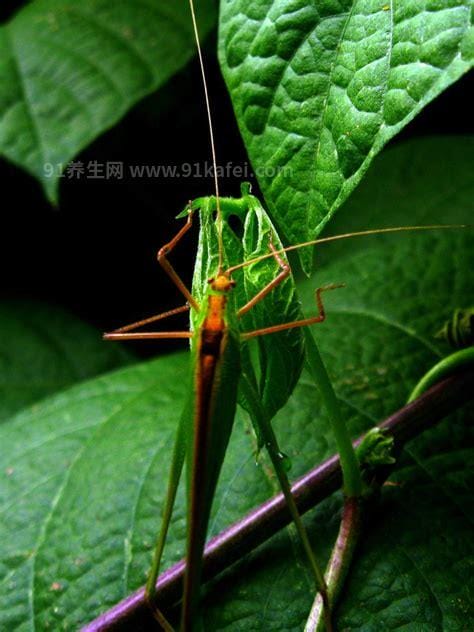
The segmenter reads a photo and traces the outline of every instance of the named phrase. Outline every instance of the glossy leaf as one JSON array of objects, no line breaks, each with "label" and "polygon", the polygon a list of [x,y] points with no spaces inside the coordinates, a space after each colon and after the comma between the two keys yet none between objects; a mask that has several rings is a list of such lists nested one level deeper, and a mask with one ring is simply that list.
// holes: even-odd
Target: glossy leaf
[{"label": "glossy leaf", "polygon": [[[471,3],[467,0],[427,2],[420,0],[399,3],[349,0],[309,3],[304,0],[259,0],[255,2],[221,0],[220,59],[241,131],[271,215],[280,233],[291,244],[314,238],[360,180],[376,153],[430,101],[471,67],[474,57]],[[310,253],[304,253],[301,260],[309,267]]]}]

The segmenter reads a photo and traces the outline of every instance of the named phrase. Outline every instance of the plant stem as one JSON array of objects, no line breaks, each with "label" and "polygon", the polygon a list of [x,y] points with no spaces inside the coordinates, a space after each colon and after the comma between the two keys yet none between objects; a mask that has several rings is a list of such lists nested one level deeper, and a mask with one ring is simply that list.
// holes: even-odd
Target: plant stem
[{"label": "plant stem", "polygon": [[[361,533],[361,510],[363,501],[359,498],[345,498],[342,518],[337,539],[330,558],[325,576],[328,590],[329,605],[331,609],[335,606],[349,570],[356,547]],[[324,610],[324,605],[319,595],[317,595],[305,627],[305,632],[323,632],[325,627]]]},{"label": "plant stem", "polygon": [[305,327],[304,331],[306,347],[307,366],[315,384],[320,392],[330,420],[331,428],[335,438],[341,466],[345,499],[342,519],[338,536],[334,546],[325,576],[327,589],[326,600],[323,600],[321,594],[317,594],[308,620],[305,627],[305,632],[321,632],[327,627],[328,613],[331,613],[339,595],[350,565],[360,529],[360,500],[363,490],[363,483],[360,465],[344,420],[342,416],[335,392],[318,348],[309,327]]},{"label": "plant stem", "polygon": [[[362,505],[366,504],[362,499],[349,497],[345,499],[342,519],[338,535],[325,575],[328,592],[329,608],[334,609],[348,573],[355,549],[361,533],[362,513]],[[465,366],[474,364],[474,346],[455,353],[443,359],[428,371],[418,383],[408,399],[407,404],[416,399],[431,386],[445,377]],[[317,595],[305,627],[305,632],[324,632],[324,606],[319,594]],[[318,350],[313,347],[310,351],[313,355]],[[344,464],[341,456],[341,466],[344,473]],[[337,422],[333,422],[334,429],[338,428]]]},{"label": "plant stem", "polygon": [[363,486],[359,463],[346,426],[341,414],[339,404],[335,392],[317,346],[309,328],[305,328],[305,337],[307,357],[307,366],[315,383],[321,394],[330,419],[340,459],[343,478],[343,491],[348,498],[357,497],[362,494]]},{"label": "plant stem", "polygon": [[[210,540],[205,549],[203,565],[204,579],[209,580],[267,540],[292,520],[282,493],[267,501],[221,533]],[[445,416],[474,398],[474,371],[466,371],[447,378],[431,388],[417,400],[399,410],[380,425],[389,435],[393,436],[396,450],[401,449],[406,442],[433,426]],[[341,465],[338,457],[334,456],[307,473],[293,484],[290,490],[301,515],[312,508],[339,488],[341,483]],[[141,588],[84,627],[82,632],[103,632],[117,630],[125,625],[130,629],[141,629],[153,623],[152,615],[145,601],[145,590]],[[160,604],[171,606],[179,601],[185,567],[184,559],[161,574],[158,579],[157,590]],[[353,444],[358,446],[363,436]]]},{"label": "plant stem", "polygon": [[431,386],[445,377],[452,374],[461,369],[470,365],[474,365],[474,345],[456,352],[444,358],[431,368],[421,379],[417,384],[411,393],[406,403],[408,403],[416,399]]},{"label": "plant stem", "polygon": [[240,386],[245,398],[252,403],[252,410],[259,415],[258,425],[261,436],[271,460],[290,514],[304,550],[310,563],[315,580],[317,590],[321,596],[322,602],[327,606],[324,611],[327,632],[332,630],[326,585],[323,574],[317,562],[305,528],[300,516],[283,463],[282,455],[272,426],[265,412],[257,395],[244,374],[241,379]]}]

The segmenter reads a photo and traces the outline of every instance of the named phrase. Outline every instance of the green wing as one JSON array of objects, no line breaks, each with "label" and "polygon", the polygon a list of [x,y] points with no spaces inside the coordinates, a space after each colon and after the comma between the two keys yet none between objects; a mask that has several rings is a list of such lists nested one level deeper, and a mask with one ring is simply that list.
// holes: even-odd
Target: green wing
[{"label": "green wing", "polygon": [[[213,498],[232,429],[236,410],[238,386],[240,370],[240,343],[238,334],[229,329],[221,344],[221,353],[216,364],[214,378],[210,387],[208,413],[204,420],[197,405],[199,395],[196,390],[194,399],[195,403],[194,418],[194,439],[188,442],[188,465],[187,469],[188,497],[188,510],[186,568],[182,617],[182,630],[191,630],[193,624],[199,599],[202,569],[202,559]],[[200,376],[196,371],[195,380],[195,389],[200,388]],[[196,356],[196,368],[200,359]],[[197,354],[196,344],[193,353]]]}]

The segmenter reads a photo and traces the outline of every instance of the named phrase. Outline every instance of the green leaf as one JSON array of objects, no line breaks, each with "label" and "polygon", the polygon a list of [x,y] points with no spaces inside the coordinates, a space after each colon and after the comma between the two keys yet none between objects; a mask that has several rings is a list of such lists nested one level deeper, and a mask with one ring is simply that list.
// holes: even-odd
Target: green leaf
[{"label": "green leaf", "polygon": [[0,305],[0,327],[2,334],[0,341],[0,420],[8,418],[15,412],[38,400],[79,381],[84,380],[131,361],[133,356],[116,345],[104,345],[99,332],[62,309],[35,302],[3,301]]},{"label": "green leaf", "polygon": [[[305,0],[279,1],[260,0],[254,2],[222,0],[220,24],[220,60],[242,134],[271,214],[281,234],[291,244],[313,239],[358,183],[378,151],[429,102],[470,68],[473,61],[471,0],[409,1],[395,4],[369,0],[309,3]],[[303,262],[309,268],[309,253],[304,253]]]},{"label": "green leaf", "polygon": [[[331,246],[321,246],[318,271],[302,288],[304,308],[314,308],[314,288],[329,282],[345,282],[348,286],[326,297],[327,321],[312,328],[334,383],[353,437],[400,407],[423,372],[450,350],[434,338],[439,324],[458,306],[473,304],[474,237],[472,229],[348,240]],[[383,489],[381,509],[372,517],[337,617],[337,629],[369,632],[381,630],[463,630],[474,625],[472,560],[474,553],[472,538],[473,440],[472,405],[408,445],[392,479],[402,486]],[[382,155],[355,196],[340,213],[337,229],[376,227],[374,203],[387,224],[468,221],[472,218],[473,185],[471,171],[474,148],[472,139],[441,139],[407,143]],[[280,535],[213,584],[206,602],[205,629],[233,630],[302,630],[311,604],[311,581],[298,564],[290,542],[294,534]],[[321,400],[304,374],[293,396],[273,422],[281,444],[292,461],[295,476],[334,452],[335,448]],[[320,557],[327,555],[336,531],[340,500],[334,497],[321,505],[307,521]]]},{"label": "green leaf", "polygon": [[[169,455],[186,388],[188,372],[187,354],[178,354],[117,372],[71,389],[24,412],[1,427],[0,495],[1,501],[0,629],[76,629],[144,582],[162,506]],[[305,308],[314,310],[312,288],[326,280],[347,282],[348,287],[326,297],[328,321],[314,328],[353,436],[402,405],[415,382],[448,348],[431,336],[454,307],[472,303],[474,254],[472,231],[446,231],[375,239],[355,248],[356,240],[334,248],[330,263],[321,264],[317,274],[303,289]],[[337,616],[338,629],[371,630],[461,630],[473,628],[474,617],[468,591],[473,589],[472,561],[473,411],[467,408],[407,446],[393,479],[404,485],[383,489],[381,509],[373,515]],[[313,583],[289,528],[213,582],[204,603],[205,630],[301,630],[312,603]],[[399,223],[401,213],[397,190],[412,200],[410,222],[426,219],[426,209],[418,208],[420,200],[430,200],[430,221],[442,221],[447,211],[468,220],[472,211],[472,177],[464,162],[470,145],[457,139],[413,143],[396,148],[381,158],[363,188],[375,187],[382,176],[386,195],[384,211],[388,223]],[[239,412],[213,509],[210,532],[215,534],[272,493],[274,484],[265,461],[256,467],[247,417]],[[273,420],[281,445],[292,460],[295,477],[335,451],[334,444],[320,398],[309,378],[303,375],[291,399]],[[341,499],[337,494],[306,517],[320,557],[325,557],[337,529]],[[178,560],[184,549],[184,495],[181,489],[164,564]],[[439,152],[451,157],[436,181],[440,202],[428,177],[404,178],[400,166],[414,170],[424,154],[423,171],[434,173]]]},{"label": "green leaf", "polygon": [[[139,2],[95,0],[84,0],[80,3],[61,0],[33,0],[0,29],[0,155],[25,169],[40,180],[50,200],[57,201],[58,165],[62,169],[84,147],[119,120],[140,99],[162,85],[190,59],[195,49],[191,19],[186,6],[163,1],[143,0]],[[203,38],[215,21],[215,6],[212,0],[199,2],[199,24]],[[48,164],[53,167],[53,175],[48,178]]]}]

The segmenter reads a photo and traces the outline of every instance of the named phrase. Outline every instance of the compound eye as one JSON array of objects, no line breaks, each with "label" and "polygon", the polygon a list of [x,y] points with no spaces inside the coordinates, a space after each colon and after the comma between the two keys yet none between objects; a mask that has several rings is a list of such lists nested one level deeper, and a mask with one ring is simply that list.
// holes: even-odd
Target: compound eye
[{"label": "compound eye", "polygon": [[209,279],[208,280],[208,284],[210,284],[214,283],[215,279],[214,277]]}]

